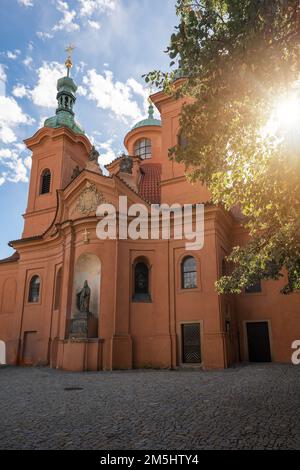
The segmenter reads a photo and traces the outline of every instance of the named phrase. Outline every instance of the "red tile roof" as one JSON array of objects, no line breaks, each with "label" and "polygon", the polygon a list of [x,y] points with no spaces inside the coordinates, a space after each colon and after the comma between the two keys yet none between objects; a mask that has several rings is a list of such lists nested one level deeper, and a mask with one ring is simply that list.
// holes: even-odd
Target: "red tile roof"
[{"label": "red tile roof", "polygon": [[141,173],[141,177],[139,185],[139,192],[141,196],[148,202],[153,204],[160,203],[161,195],[161,190],[160,186],[161,180],[161,164],[153,164],[143,164],[140,168]]},{"label": "red tile roof", "polygon": [[4,259],[2,259],[1,258],[0,263],[15,262],[18,261],[20,257],[18,252],[16,250],[12,255]]}]

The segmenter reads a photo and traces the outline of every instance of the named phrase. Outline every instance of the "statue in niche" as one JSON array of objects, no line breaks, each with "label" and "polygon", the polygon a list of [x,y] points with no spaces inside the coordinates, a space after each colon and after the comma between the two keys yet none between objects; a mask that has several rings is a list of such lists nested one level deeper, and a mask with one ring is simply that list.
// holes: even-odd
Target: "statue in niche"
[{"label": "statue in niche", "polygon": [[91,290],[86,279],[85,279],[83,287],[76,295],[76,304],[78,311],[71,320],[70,328],[70,332],[69,336],[74,339],[76,338],[80,339],[93,337],[94,338],[98,336],[98,321],[97,316],[89,311],[90,306]]},{"label": "statue in niche", "polygon": [[132,158],[130,156],[123,153],[122,155],[122,159],[120,163],[120,171],[125,173],[132,174],[133,162]]},{"label": "statue in niche", "polygon": [[88,159],[91,162],[96,162],[98,165],[98,159],[100,155],[98,151],[96,150],[95,146],[92,146],[92,148],[89,154]]},{"label": "statue in niche", "polygon": [[89,313],[89,307],[90,303],[91,291],[90,287],[88,285],[88,281],[86,280],[85,279],[83,289],[77,294],[77,307],[80,312],[80,313],[88,315]]}]

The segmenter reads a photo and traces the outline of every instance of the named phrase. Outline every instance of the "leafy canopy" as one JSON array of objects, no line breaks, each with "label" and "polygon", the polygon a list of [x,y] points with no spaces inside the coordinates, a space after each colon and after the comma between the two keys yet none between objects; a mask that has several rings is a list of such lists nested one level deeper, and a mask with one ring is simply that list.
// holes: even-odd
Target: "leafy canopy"
[{"label": "leafy canopy", "polygon": [[[178,0],[176,6],[179,24],[171,38],[167,52],[175,69],[168,73],[153,71],[146,76],[146,81],[151,82],[176,96],[191,96],[192,102],[183,107],[180,120],[182,132],[188,145],[170,149],[171,157],[185,164],[190,181],[200,181],[208,185],[214,203],[222,205],[228,210],[238,206],[243,218],[243,222],[251,237],[246,245],[234,248],[228,259],[234,267],[230,275],[224,276],[216,283],[220,293],[239,293],[243,287],[253,285],[260,279],[278,279],[282,274],[282,268],[287,268],[289,281],[282,292],[287,293],[300,287],[300,69],[300,9],[299,0]],[[174,79],[179,76],[187,77],[180,88],[173,86]]]}]

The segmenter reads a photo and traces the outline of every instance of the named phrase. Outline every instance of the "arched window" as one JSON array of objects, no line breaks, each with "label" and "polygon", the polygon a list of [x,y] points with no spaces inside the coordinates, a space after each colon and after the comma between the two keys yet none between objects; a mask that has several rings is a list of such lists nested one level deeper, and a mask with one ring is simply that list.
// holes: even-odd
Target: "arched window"
[{"label": "arched window", "polygon": [[39,302],[40,292],[40,280],[39,276],[36,275],[31,278],[31,279],[29,287],[28,300],[29,303],[35,303]]},{"label": "arched window", "polygon": [[60,268],[57,273],[56,277],[55,290],[54,309],[55,310],[59,309],[61,293],[62,277],[62,268]]},{"label": "arched window", "polygon": [[182,287],[183,289],[187,289],[196,288],[197,286],[197,266],[195,258],[191,256],[186,256],[182,262],[181,267],[181,273],[182,281],[181,279]]},{"label": "arched window", "polygon": [[40,194],[46,194],[50,192],[51,178],[51,173],[49,169],[45,169],[42,173],[41,178],[40,190]]},{"label": "arched window", "polygon": [[140,261],[135,264],[134,269],[134,287],[133,300],[138,301],[151,301],[151,298],[149,290],[149,269],[148,265],[144,262]]},{"label": "arched window", "polygon": [[137,141],[134,147],[134,152],[136,156],[138,156],[143,159],[151,158],[152,154],[151,145],[151,141],[148,139],[141,139]]}]

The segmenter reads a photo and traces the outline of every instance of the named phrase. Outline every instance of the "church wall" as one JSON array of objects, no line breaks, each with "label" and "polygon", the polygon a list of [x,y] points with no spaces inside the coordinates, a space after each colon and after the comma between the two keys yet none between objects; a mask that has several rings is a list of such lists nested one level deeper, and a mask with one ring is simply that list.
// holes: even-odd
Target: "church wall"
[{"label": "church wall", "polygon": [[161,159],[163,163],[162,181],[182,176],[184,175],[184,165],[170,160],[168,159],[169,149],[177,145],[178,143],[178,136],[180,132],[179,115],[181,109],[185,102],[184,98],[178,100],[166,100],[166,102],[162,104],[161,108],[162,130],[162,146]]},{"label": "church wall", "polygon": [[[22,254],[22,269],[24,276],[23,296],[24,300],[21,317],[21,345],[19,357],[20,363],[31,362],[35,364],[48,364],[50,361],[50,352],[52,349],[52,343],[58,335],[59,310],[55,308],[54,304],[55,296],[55,286],[58,269],[62,264],[63,258],[63,245],[62,240],[51,244],[45,244],[38,246],[27,247]],[[36,303],[29,303],[28,298],[30,281],[33,275],[39,275],[41,282],[39,301]]]},{"label": "church wall", "polygon": [[185,174],[185,166],[174,161],[170,161],[168,157],[169,149],[178,145],[178,138],[180,131],[179,115],[181,108],[184,104],[186,100],[180,99],[175,101],[167,100],[161,106],[162,130],[162,146],[160,158],[160,162],[163,164],[162,169],[162,179],[161,194],[162,202],[170,203],[174,202],[183,204],[186,203],[197,203],[209,201],[210,196],[206,187],[200,183],[191,184],[186,181]]},{"label": "church wall", "polygon": [[[86,138],[80,137],[75,138],[67,129],[52,129],[42,128],[33,138],[26,141],[28,148],[32,150],[32,164],[28,202],[25,217],[25,221],[23,237],[28,237],[42,234],[49,226],[53,220],[56,212],[57,198],[57,190],[65,187],[71,180],[72,172],[76,165],[83,169],[87,161],[90,145]],[[50,192],[46,194],[40,194],[41,173],[48,168],[51,172],[51,179]]]},{"label": "church wall", "polygon": [[[61,146],[59,141],[53,141],[48,136],[40,142],[39,146],[33,148],[31,174],[28,201],[25,217],[25,221],[23,237],[27,237],[42,234],[48,227],[52,221],[55,215],[57,198],[56,194],[56,190],[60,185]],[[50,192],[47,194],[40,194],[40,182],[42,171],[47,168],[51,170],[51,181]]]},{"label": "church wall", "polygon": [[[174,310],[177,339],[177,365],[182,364],[182,345],[181,330],[182,324],[191,322],[200,323],[202,363],[205,368],[222,368],[226,366],[226,359],[224,353],[224,333],[221,320],[220,301],[215,289],[215,281],[218,275],[217,242],[214,224],[214,215],[205,215],[205,231],[204,246],[201,250],[187,251],[182,243],[176,242],[172,242],[173,248],[173,281],[174,285],[170,287],[174,290]],[[193,289],[182,289],[181,284],[181,264],[186,256],[193,256],[197,263],[197,288]]]},{"label": "church wall", "polygon": [[[262,281],[262,292],[251,294],[243,292],[235,298],[238,319],[240,338],[240,355],[242,360],[248,360],[248,354],[246,328],[246,323],[252,321],[267,321],[269,324],[269,331],[272,361],[290,363],[293,350],[291,347],[293,341],[300,340],[300,292],[296,292],[286,295],[281,294],[280,291],[287,283],[287,274],[283,271],[283,277],[277,281]],[[242,228],[237,228],[235,232],[234,245],[246,243],[248,236]]]},{"label": "church wall", "polygon": [[14,327],[16,312],[17,290],[18,262],[0,264],[0,340],[5,342],[6,350],[6,363],[10,364],[15,362],[15,350],[16,346],[14,342],[15,338]]},{"label": "church wall", "polygon": [[[171,342],[169,324],[169,303],[168,280],[168,241],[162,241],[154,242],[150,240],[148,243],[136,243],[130,247],[130,262],[131,272],[129,273],[130,285],[129,297],[130,301],[130,330],[133,341],[133,367],[171,367]],[[144,258],[149,266],[151,303],[137,302],[132,297],[134,290],[134,265],[136,261]]]},{"label": "church wall", "polygon": [[185,177],[180,177],[176,179],[166,180],[162,183],[161,190],[161,194],[162,202],[169,204],[175,203],[184,204],[193,204],[206,202],[210,200],[210,196],[207,188],[200,183],[196,183],[194,184],[188,183]]}]

